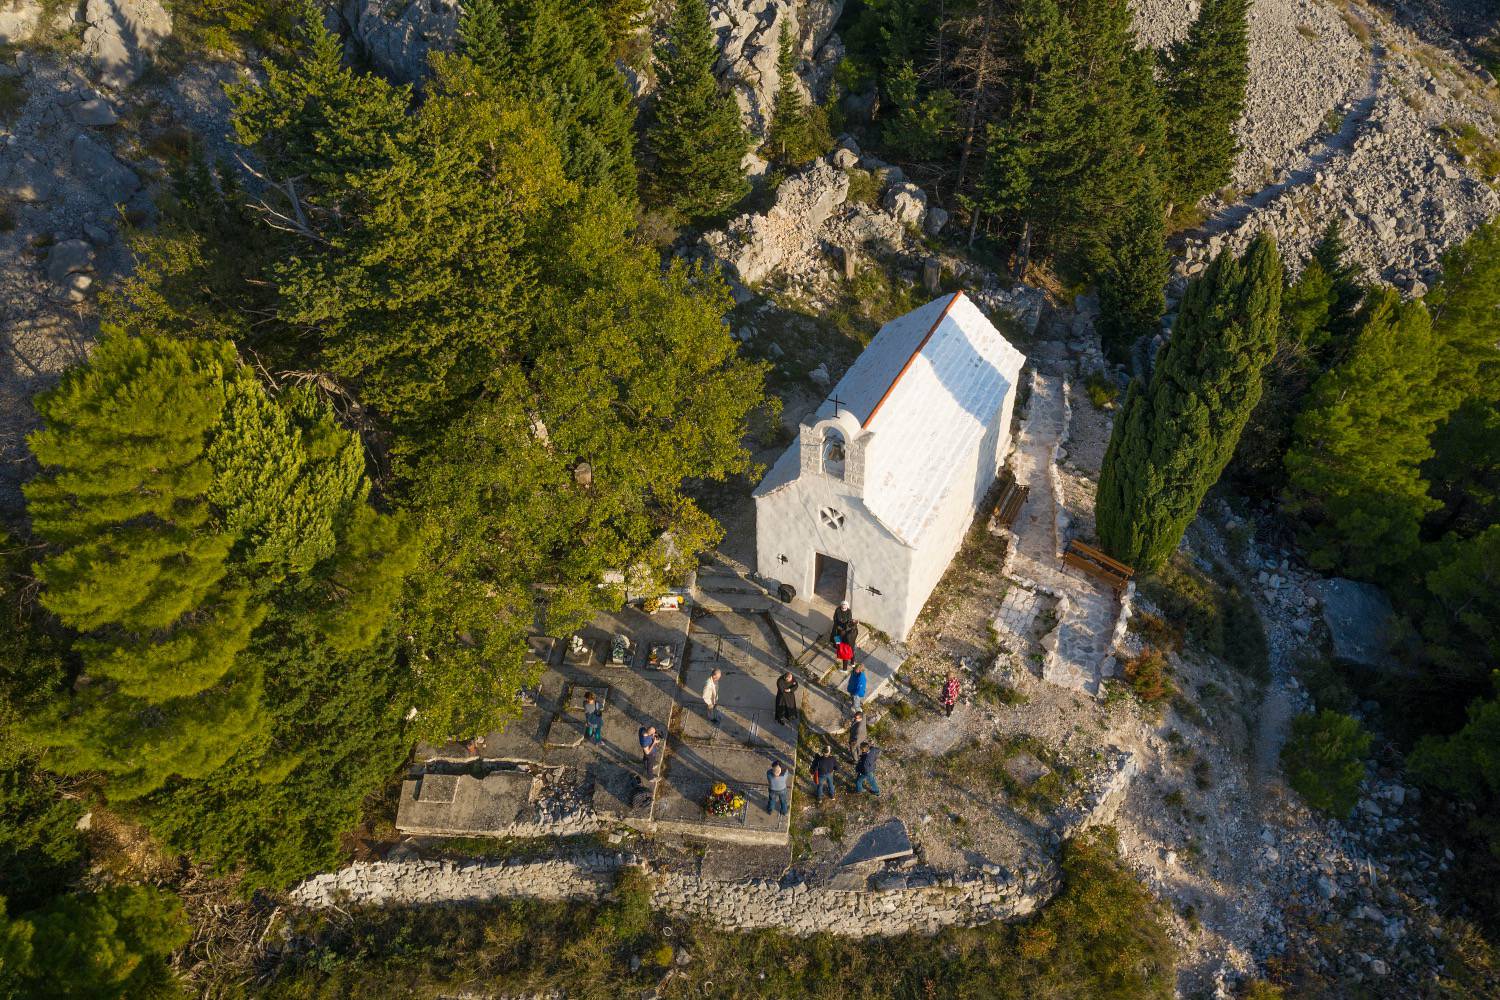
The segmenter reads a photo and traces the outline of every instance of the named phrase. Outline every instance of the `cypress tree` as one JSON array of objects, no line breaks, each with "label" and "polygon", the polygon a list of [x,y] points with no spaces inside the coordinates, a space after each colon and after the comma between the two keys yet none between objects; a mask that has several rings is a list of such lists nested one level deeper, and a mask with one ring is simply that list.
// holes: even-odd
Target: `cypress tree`
[{"label": "cypress tree", "polygon": [[655,159],[651,185],[657,201],[672,206],[689,219],[698,220],[720,215],[741,200],[750,189],[741,164],[750,145],[735,98],[720,86],[712,71],[717,58],[705,0],[677,0],[662,43],[656,49],[660,93],[646,139]]},{"label": "cypress tree", "polygon": [[810,102],[801,90],[796,70],[797,61],[791,36],[784,21],[779,38],[778,69],[778,85],[772,119],[768,132],[767,143],[773,159],[780,164],[791,167],[805,165],[828,151],[832,143],[823,109]]},{"label": "cypress tree", "polygon": [[1429,496],[1419,468],[1432,454],[1431,434],[1451,406],[1451,395],[1438,383],[1439,353],[1426,308],[1419,302],[1403,303],[1392,289],[1369,293],[1345,360],[1317,379],[1294,426],[1294,442],[1285,459],[1288,476],[1287,510],[1302,520],[1301,536],[1313,567],[1371,579],[1387,569],[1401,565],[1418,549],[1420,522],[1440,504]]},{"label": "cypress tree", "polygon": [[1261,372],[1275,348],[1282,278],[1275,242],[1263,234],[1254,241],[1241,262],[1228,253],[1220,254],[1205,273],[1189,285],[1172,335],[1147,386],[1133,383],[1105,454],[1098,493],[1097,528],[1102,545],[1115,557],[1146,571],[1160,567],[1175,549],[1206,493],[1226,466],[1242,430],[1261,393]]},{"label": "cypress tree", "polygon": [[1238,148],[1234,131],[1243,113],[1248,75],[1248,0],[1205,0],[1187,35],[1172,45],[1163,62],[1163,93],[1165,108],[1167,197],[1174,206],[1187,207],[1229,182]]},{"label": "cypress tree", "polygon": [[629,205],[635,204],[637,183],[634,155],[634,105],[610,54],[610,40],[598,11],[588,4],[561,0],[474,0],[466,5],[460,24],[461,50],[492,79],[513,88],[517,95],[543,109],[563,155],[566,175],[586,188],[605,188]]}]

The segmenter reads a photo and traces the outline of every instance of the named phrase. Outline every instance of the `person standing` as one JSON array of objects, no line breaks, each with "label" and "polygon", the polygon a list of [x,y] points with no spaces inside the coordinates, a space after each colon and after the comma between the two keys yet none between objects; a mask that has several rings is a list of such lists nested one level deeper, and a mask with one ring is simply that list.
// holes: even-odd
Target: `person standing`
[{"label": "person standing", "polygon": [[854,650],[851,644],[841,641],[836,647],[836,655],[839,661],[841,669],[846,670],[851,670],[854,658]]},{"label": "person standing", "polygon": [[853,618],[849,603],[843,600],[835,611],[833,617],[831,633],[831,642],[836,647],[842,642],[848,642],[852,647],[857,636],[857,626]]},{"label": "person standing", "polygon": [[585,694],[584,705],[585,739],[597,744],[602,742],[602,705],[593,692],[589,691]]},{"label": "person standing", "polygon": [[707,709],[709,720],[716,726],[721,725],[721,716],[718,709],[719,689],[719,682],[722,677],[722,671],[716,667],[705,682],[702,693],[702,697]]},{"label": "person standing", "polygon": [[778,811],[783,815],[787,815],[789,808],[788,794],[791,775],[779,760],[773,762],[767,773],[768,785],[768,800],[766,808],[767,813]]},{"label": "person standing", "polygon": [[945,713],[945,717],[951,717],[954,708],[960,694],[960,683],[956,674],[950,671],[947,676],[943,689],[941,700]]},{"label": "person standing", "polygon": [[863,665],[856,663],[853,667],[846,686],[847,691],[851,698],[853,710],[858,711],[862,709],[863,700],[867,690],[867,677]]},{"label": "person standing", "polygon": [[878,797],[880,792],[875,776],[875,768],[879,753],[879,749],[866,740],[860,746],[860,754],[856,767],[855,793],[859,792],[867,787],[871,794]]},{"label": "person standing", "polygon": [[868,739],[868,727],[865,715],[862,710],[857,710],[852,714],[848,735],[851,760],[857,760],[859,755],[859,746]]},{"label": "person standing", "polygon": [[639,738],[643,759],[645,773],[647,780],[654,780],[656,776],[656,769],[660,756],[661,741],[657,729],[654,725],[646,725],[639,728]]},{"label": "person standing", "polygon": [[825,793],[831,802],[835,800],[835,777],[837,766],[837,762],[829,747],[825,744],[818,755],[814,759],[812,765],[812,773],[815,783],[815,803],[820,803]]},{"label": "person standing", "polygon": [[775,722],[795,726],[798,715],[796,695],[798,683],[791,671],[787,670],[777,680],[775,703]]}]

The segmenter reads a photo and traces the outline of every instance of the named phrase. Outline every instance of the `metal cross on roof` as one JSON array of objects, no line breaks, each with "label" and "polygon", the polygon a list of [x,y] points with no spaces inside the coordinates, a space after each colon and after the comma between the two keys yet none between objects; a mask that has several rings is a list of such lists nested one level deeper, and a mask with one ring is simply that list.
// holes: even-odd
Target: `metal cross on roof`
[{"label": "metal cross on roof", "polygon": [[839,416],[839,408],[844,402],[835,395],[829,397],[829,401],[835,405],[835,416]]}]

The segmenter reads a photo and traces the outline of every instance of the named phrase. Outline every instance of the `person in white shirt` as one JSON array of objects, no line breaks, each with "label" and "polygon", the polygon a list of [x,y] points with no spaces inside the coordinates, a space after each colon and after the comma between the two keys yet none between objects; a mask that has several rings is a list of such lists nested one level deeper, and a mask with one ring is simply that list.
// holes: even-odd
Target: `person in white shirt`
[{"label": "person in white shirt", "polygon": [[721,725],[721,716],[718,709],[719,689],[719,682],[722,676],[722,670],[714,669],[704,684],[702,697],[708,711],[710,721],[716,726]]}]

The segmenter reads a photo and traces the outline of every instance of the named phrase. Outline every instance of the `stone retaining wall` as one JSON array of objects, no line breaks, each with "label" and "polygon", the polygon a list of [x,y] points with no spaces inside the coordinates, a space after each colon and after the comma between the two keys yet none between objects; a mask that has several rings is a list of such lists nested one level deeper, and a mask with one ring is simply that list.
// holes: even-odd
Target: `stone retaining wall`
[{"label": "stone retaining wall", "polygon": [[[801,936],[824,932],[845,936],[914,932],[931,934],[949,925],[971,926],[1030,915],[1057,891],[1056,882],[1043,879],[1030,883],[978,873],[962,876],[888,874],[876,877],[876,890],[839,890],[799,884],[785,887],[774,881],[724,882],[669,872],[657,874],[652,906],[678,916],[704,920],[733,930],[774,929]],[[542,899],[597,898],[611,889],[618,869],[642,862],[633,855],[591,854],[569,859],[455,862],[417,861],[354,864],[338,872],[316,876],[290,891],[294,904],[315,909],[336,905],[471,904],[507,897],[529,897]]]}]

